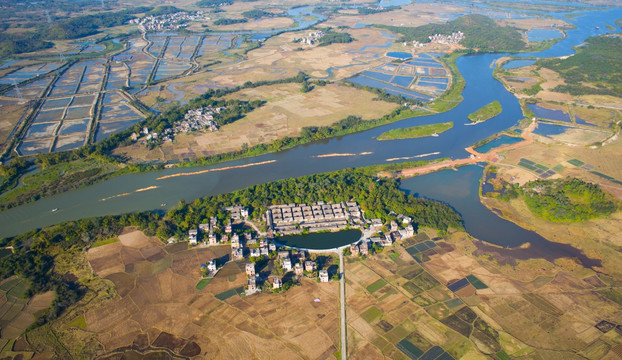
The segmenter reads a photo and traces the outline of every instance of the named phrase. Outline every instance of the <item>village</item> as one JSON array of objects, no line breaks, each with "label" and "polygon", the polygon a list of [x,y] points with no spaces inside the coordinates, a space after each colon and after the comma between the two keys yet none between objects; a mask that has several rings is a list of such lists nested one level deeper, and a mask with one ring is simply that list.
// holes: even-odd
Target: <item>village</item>
[{"label": "village", "polygon": [[[163,134],[159,134],[155,132],[151,132],[148,128],[144,127],[140,134],[132,133],[131,138],[132,141],[137,141],[140,137],[142,145],[145,145],[151,142],[168,142],[173,140],[178,133],[186,133],[196,131],[207,130],[213,132],[219,130],[219,126],[214,120],[214,114],[219,114],[226,107],[216,107],[208,106],[201,108],[188,110],[184,116],[184,120],[174,123],[172,128],[168,128],[164,130]],[[141,139],[141,135],[145,135],[145,137]]]},{"label": "village", "polygon": [[[426,46],[429,44],[452,45],[458,44],[462,40],[464,39],[464,33],[460,31],[454,32],[450,35],[434,34],[427,38],[431,41],[428,43],[423,43],[413,39],[412,43],[414,48],[421,48]],[[403,44],[406,45],[406,43]]]},{"label": "village", "polygon": [[295,39],[294,42],[299,42],[303,44],[310,45],[312,45],[316,43],[322,38],[325,36],[324,32],[320,30],[312,32],[308,33],[308,37],[304,37],[299,39]]},{"label": "village", "polygon": [[177,12],[172,14],[168,14],[156,16],[147,16],[143,18],[137,18],[129,21],[130,24],[136,24],[141,32],[148,32],[168,30],[178,30],[187,27],[189,21],[199,21],[208,20],[204,11],[198,11],[193,13],[189,12]]},{"label": "village", "polygon": [[[327,203],[320,201],[310,205],[302,204],[271,205],[263,216],[266,232],[261,232],[256,224],[249,219],[251,211],[245,207],[237,205],[223,208],[229,215],[223,226],[215,216],[211,216],[208,223],[203,223],[188,232],[188,245],[202,247],[208,246],[231,245],[231,255],[220,259],[214,259],[202,265],[202,274],[204,278],[213,278],[224,265],[231,261],[243,263],[247,278],[246,295],[251,295],[258,291],[283,291],[299,283],[302,277],[312,278],[321,283],[339,279],[336,254],[365,257],[402,239],[413,237],[415,233],[411,218],[401,214],[389,213],[394,219],[385,225],[381,219],[366,220],[357,202]],[[315,250],[295,248],[278,245],[278,235],[313,232],[338,231],[355,227],[361,228],[362,234],[361,239],[349,245],[327,250]]]}]

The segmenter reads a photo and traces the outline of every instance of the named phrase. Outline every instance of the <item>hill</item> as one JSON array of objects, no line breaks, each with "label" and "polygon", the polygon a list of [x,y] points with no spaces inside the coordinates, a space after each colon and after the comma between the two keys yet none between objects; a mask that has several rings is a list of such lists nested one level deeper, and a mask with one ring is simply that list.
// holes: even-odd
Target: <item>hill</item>
[{"label": "hill", "polygon": [[401,42],[410,42],[414,40],[424,43],[430,42],[428,36],[435,34],[449,35],[454,32],[462,31],[466,37],[459,43],[470,50],[481,52],[516,52],[526,49],[526,43],[522,40],[522,36],[518,29],[511,27],[506,27],[498,25],[494,20],[482,15],[472,14],[474,15],[466,15],[446,23],[429,24],[416,27],[378,26],[402,35]]},{"label": "hill", "polygon": [[573,95],[593,94],[622,96],[622,38],[616,37],[601,36],[586,39],[585,44],[577,49],[577,54],[564,59],[554,59],[542,61],[539,65],[557,72],[567,84],[555,86],[554,91],[569,93]]}]

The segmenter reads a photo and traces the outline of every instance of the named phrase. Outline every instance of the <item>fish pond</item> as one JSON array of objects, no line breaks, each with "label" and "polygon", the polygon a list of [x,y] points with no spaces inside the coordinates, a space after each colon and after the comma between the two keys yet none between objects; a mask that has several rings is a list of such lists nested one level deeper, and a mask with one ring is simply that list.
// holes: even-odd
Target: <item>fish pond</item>
[{"label": "fish pond", "polygon": [[336,248],[354,243],[360,239],[362,234],[360,230],[352,229],[335,232],[321,232],[305,234],[280,236],[276,240],[277,243],[285,246],[315,250],[330,249]]}]

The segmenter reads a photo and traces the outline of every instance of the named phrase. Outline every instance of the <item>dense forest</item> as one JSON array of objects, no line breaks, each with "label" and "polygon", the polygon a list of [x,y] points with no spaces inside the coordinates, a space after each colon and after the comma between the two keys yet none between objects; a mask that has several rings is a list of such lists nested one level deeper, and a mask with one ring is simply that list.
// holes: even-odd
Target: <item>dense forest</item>
[{"label": "dense forest", "polygon": [[579,179],[574,178],[547,180],[540,180],[529,182],[523,186],[524,199],[532,212],[537,216],[549,221],[556,222],[573,222],[582,221],[601,216],[609,215],[617,209],[616,204],[612,201],[610,196],[604,192],[597,184],[587,183]]},{"label": "dense forest", "polygon": [[12,34],[0,33],[0,58],[15,54],[19,54],[41,50],[53,47],[53,43],[41,39],[37,34],[33,35],[19,34]]},{"label": "dense forest", "polygon": [[232,0],[201,0],[195,3],[195,5],[199,7],[212,8],[217,8],[223,6],[230,5],[234,4]]},{"label": "dense forest", "polygon": [[248,19],[252,19],[255,20],[260,18],[265,17],[273,16],[273,14],[262,10],[248,10],[250,11],[246,11],[242,12],[242,16],[243,16]]},{"label": "dense forest", "polygon": [[428,36],[435,34],[449,35],[454,32],[461,31],[464,33],[464,39],[459,43],[471,51],[486,52],[516,52],[526,49],[526,44],[522,39],[522,35],[516,28],[497,25],[495,21],[485,16],[473,14],[475,15],[467,15],[446,23],[429,24],[416,27],[400,27],[396,26],[376,25],[379,27],[385,28],[391,31],[402,35],[401,42],[410,42],[414,40],[424,43],[430,42]]},{"label": "dense forest", "polygon": [[355,40],[349,33],[343,32],[337,32],[330,29],[324,31],[324,36],[319,39],[319,46],[326,46],[335,43],[349,43]]},{"label": "dense forest", "polygon": [[139,7],[126,10],[111,12],[104,12],[94,15],[86,15],[64,19],[56,20],[51,27],[40,29],[46,39],[57,40],[74,39],[96,34],[100,29],[117,26],[125,24],[130,20],[136,17],[136,14],[147,12],[152,8],[144,7]]},{"label": "dense forest", "polygon": [[[573,95],[596,94],[622,96],[622,39],[618,37],[601,36],[586,39],[585,44],[577,49],[577,54],[564,59],[551,59],[542,61],[537,64],[557,72],[567,84],[558,86],[553,90],[569,93]],[[584,86],[587,82],[591,86]]]}]

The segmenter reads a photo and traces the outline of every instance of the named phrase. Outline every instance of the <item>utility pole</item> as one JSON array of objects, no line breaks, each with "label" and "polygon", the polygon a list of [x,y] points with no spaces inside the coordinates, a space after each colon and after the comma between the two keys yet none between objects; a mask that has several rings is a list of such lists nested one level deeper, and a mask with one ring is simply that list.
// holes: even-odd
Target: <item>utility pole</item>
[{"label": "utility pole", "polygon": [[24,104],[25,102],[25,101],[22,94],[20,89],[19,88],[15,79],[15,78],[12,79],[13,85],[17,93],[19,100],[19,104]]}]

